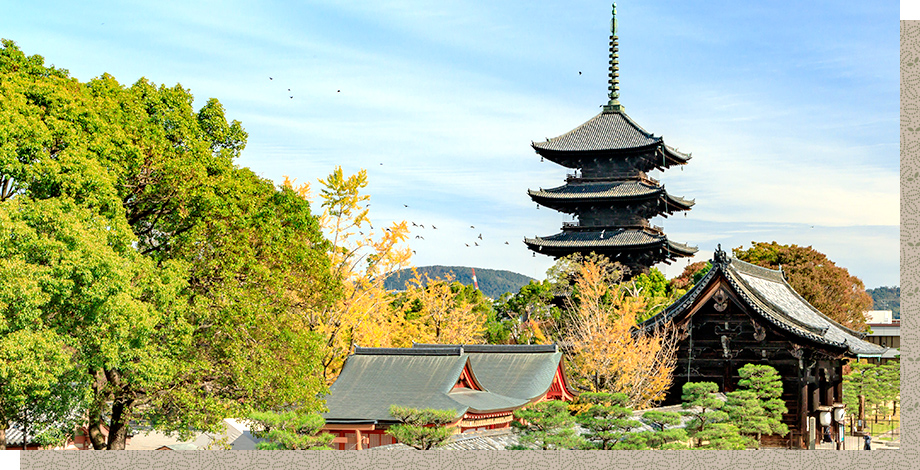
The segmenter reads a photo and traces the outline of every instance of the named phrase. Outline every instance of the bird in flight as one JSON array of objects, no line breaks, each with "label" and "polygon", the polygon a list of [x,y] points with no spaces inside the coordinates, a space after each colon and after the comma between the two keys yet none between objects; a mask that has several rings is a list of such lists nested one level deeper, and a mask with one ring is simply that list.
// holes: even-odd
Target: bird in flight
[{"label": "bird in flight", "polygon": [[436,226],[432,225],[433,230],[434,229],[437,229]]},{"label": "bird in flight", "polygon": [[509,242],[507,241],[503,244],[509,245]]},{"label": "bird in flight", "polygon": [[472,224],[470,227],[471,228],[475,228]]},{"label": "bird in flight", "polygon": [[410,206],[403,204],[405,208],[406,206],[406,208]]},{"label": "bird in flight", "polygon": [[425,228],[424,225],[420,224],[420,226],[419,224],[420,228]]},{"label": "bird in flight", "polygon": [[465,243],[465,246],[468,247],[469,247],[469,244]]},{"label": "bird in flight", "polygon": [[271,77],[268,78],[271,80],[273,80],[273,78]]},{"label": "bird in flight", "polygon": [[482,239],[482,237],[481,232],[478,237],[481,241]]},{"label": "bird in flight", "polygon": [[477,242],[474,242],[475,247],[476,246],[479,246]]}]

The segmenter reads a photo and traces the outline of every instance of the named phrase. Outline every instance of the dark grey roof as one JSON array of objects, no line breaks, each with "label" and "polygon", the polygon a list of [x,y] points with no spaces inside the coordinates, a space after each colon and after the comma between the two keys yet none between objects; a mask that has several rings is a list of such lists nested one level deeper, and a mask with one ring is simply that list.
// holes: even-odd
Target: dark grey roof
[{"label": "dark grey roof", "polygon": [[602,112],[576,128],[562,135],[549,139],[544,142],[536,142],[532,145],[537,151],[544,150],[561,152],[586,151],[622,150],[654,146],[660,146],[663,152],[679,163],[685,163],[690,157],[670,147],[665,145],[661,136],[656,137],[645,130],[629,117],[625,112]]},{"label": "dark grey roof", "polygon": [[567,184],[556,188],[542,189],[536,191],[528,190],[528,195],[545,197],[578,199],[585,198],[607,198],[638,197],[656,195],[663,191],[661,187],[634,180],[621,181],[593,182]]},{"label": "dark grey roof", "polygon": [[678,210],[687,210],[695,204],[694,200],[689,200],[668,194],[663,187],[657,185],[636,180],[621,180],[617,181],[571,183],[554,188],[535,190],[528,190],[528,195],[535,201],[542,204],[567,203],[571,204],[586,200],[595,201],[622,199],[627,200],[659,197],[664,201],[669,213]]},{"label": "dark grey roof", "polygon": [[[562,353],[556,345],[463,345],[464,351],[469,353],[471,367],[478,381],[488,390],[505,396],[533,400],[542,396],[548,391],[562,359]],[[412,348],[427,348],[438,345],[423,344],[414,344]]]},{"label": "dark grey roof", "polygon": [[323,414],[327,422],[334,423],[338,420],[374,420],[393,423],[394,419],[389,413],[390,405],[397,405],[418,408],[455,409],[458,417],[468,410],[486,412],[507,410],[527,404],[526,400],[501,396],[491,392],[477,392],[466,389],[452,389],[469,359],[469,355],[424,354],[425,349],[404,349],[405,354],[393,354],[393,350],[387,350],[378,355],[371,354],[365,349],[362,353],[349,356],[339,376],[330,389],[326,404],[329,411]]},{"label": "dark grey roof", "polygon": [[543,142],[534,142],[534,148],[561,151],[580,151],[625,149],[650,146],[661,142],[661,137],[655,137],[637,124],[624,113],[620,112],[606,113],[602,112],[576,128],[562,135]]},{"label": "dark grey roof", "polygon": [[694,254],[698,249],[687,245],[669,241],[665,235],[654,233],[649,230],[616,228],[608,230],[590,230],[566,231],[547,237],[525,238],[525,243],[535,248],[540,246],[550,248],[582,248],[586,249],[595,248],[644,248],[659,245],[666,247],[671,253],[677,256],[685,256]]},{"label": "dark grey roof", "polygon": [[[648,328],[669,321],[689,308],[715,278],[721,274],[748,305],[775,326],[816,342],[844,349],[853,355],[868,354],[872,355],[884,352],[885,348],[863,340],[864,334],[854,331],[839,324],[816,309],[797,293],[786,281],[781,271],[768,269],[725,256],[723,252],[718,251],[712,262],[713,268],[684,296],[661,313],[643,323],[642,327]],[[724,259],[720,258],[720,252]]]},{"label": "dark grey roof", "polygon": [[434,344],[430,343],[413,343],[413,348],[437,349],[442,348],[458,348],[462,347],[465,352],[470,353],[552,353],[559,351],[558,345],[554,344],[542,345],[544,344],[483,344],[461,345]]}]

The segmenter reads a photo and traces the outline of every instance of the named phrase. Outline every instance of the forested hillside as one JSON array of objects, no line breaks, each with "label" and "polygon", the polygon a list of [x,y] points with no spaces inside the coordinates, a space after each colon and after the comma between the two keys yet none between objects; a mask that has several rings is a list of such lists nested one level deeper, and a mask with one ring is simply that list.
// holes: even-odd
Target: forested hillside
[{"label": "forested hillside", "polygon": [[870,294],[874,302],[874,310],[891,310],[893,313],[893,318],[900,319],[900,287],[896,286],[890,287],[884,286],[872,289],[867,289],[866,292]]},{"label": "forested hillside", "polygon": [[[496,270],[481,268],[475,268],[479,287],[483,294],[491,298],[496,299],[506,292],[517,293],[521,287],[529,283],[533,278],[520,274],[503,270]],[[457,281],[465,285],[473,284],[472,275],[472,268],[456,266],[427,266],[415,268],[421,274],[427,273],[430,278],[442,278],[449,273]],[[404,269],[388,276],[384,285],[388,289],[402,290],[406,288],[406,282],[413,278],[412,269]]]}]

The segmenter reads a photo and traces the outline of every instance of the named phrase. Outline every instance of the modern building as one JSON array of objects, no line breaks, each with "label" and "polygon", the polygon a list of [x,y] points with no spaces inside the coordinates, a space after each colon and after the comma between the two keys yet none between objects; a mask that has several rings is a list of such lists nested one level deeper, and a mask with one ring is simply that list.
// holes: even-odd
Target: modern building
[{"label": "modern building", "polygon": [[544,159],[574,170],[563,186],[548,189],[528,190],[530,198],[538,204],[573,216],[576,221],[563,224],[561,233],[545,237],[525,238],[525,244],[534,252],[558,258],[575,253],[587,254],[592,252],[604,255],[631,268],[626,277],[647,271],[655,264],[694,255],[697,249],[668,239],[661,227],[649,225],[649,218],[690,210],[695,202],[668,193],[660,182],[649,177],[647,173],[654,169],[663,170],[688,163],[690,157],[665,144],[663,138],[646,131],[628,116],[619,100],[618,41],[616,24],[616,9],[614,5],[610,39],[609,100],[600,113],[576,128],[560,136],[531,144],[533,149]]},{"label": "modern building", "polygon": [[[740,379],[738,369],[749,363],[770,365],[778,371],[783,381],[783,399],[788,410],[782,419],[791,432],[787,437],[764,436],[765,445],[805,448],[807,444],[808,418],[814,417],[821,423],[843,408],[843,367],[849,361],[865,355],[880,355],[886,348],[867,342],[865,334],[848,329],[820,312],[805,300],[788,284],[782,271],[764,268],[731,258],[719,246],[711,262],[712,268],[692,289],[661,313],[641,324],[640,329],[647,331],[670,326],[680,338],[673,384],[663,405],[679,403],[683,384],[690,382],[715,382],[723,393],[734,391]],[[835,422],[830,426],[832,436],[839,439],[841,423]]]},{"label": "modern building", "polygon": [[875,310],[866,312],[867,322],[871,332],[867,334],[866,340],[873,343],[886,348],[884,352],[877,356],[860,356],[865,358],[872,363],[883,363],[894,360],[899,359],[900,339],[900,319],[894,319],[892,310]]}]

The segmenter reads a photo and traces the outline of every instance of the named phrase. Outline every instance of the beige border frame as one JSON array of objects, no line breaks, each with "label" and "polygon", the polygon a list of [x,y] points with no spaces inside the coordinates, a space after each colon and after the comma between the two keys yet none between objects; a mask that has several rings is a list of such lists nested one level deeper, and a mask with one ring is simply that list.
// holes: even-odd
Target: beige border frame
[{"label": "beige border frame", "polygon": [[[916,313],[908,313],[902,320],[902,413],[901,449],[896,451],[863,452],[762,450],[758,451],[493,451],[363,451],[359,452],[307,451],[264,452],[252,451],[166,452],[150,451],[100,452],[76,451],[33,451],[21,453],[20,468],[37,470],[118,469],[301,469],[390,468],[410,469],[451,468],[467,470],[498,469],[562,468],[567,470],[652,468],[666,470],[681,468],[706,470],[752,468],[760,470],[783,469],[831,469],[878,470],[915,468],[920,459],[917,447],[917,429],[914,423],[920,416],[920,390],[913,387],[920,369]],[[901,102],[900,125],[901,162],[901,263],[902,311],[916,312],[920,297],[920,158],[920,21],[901,21]]]}]

